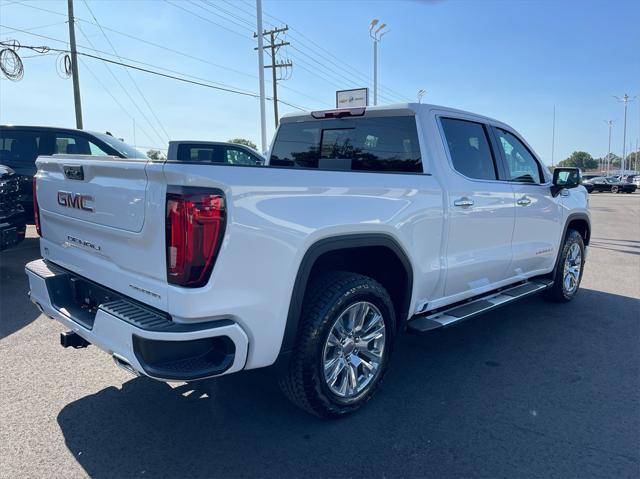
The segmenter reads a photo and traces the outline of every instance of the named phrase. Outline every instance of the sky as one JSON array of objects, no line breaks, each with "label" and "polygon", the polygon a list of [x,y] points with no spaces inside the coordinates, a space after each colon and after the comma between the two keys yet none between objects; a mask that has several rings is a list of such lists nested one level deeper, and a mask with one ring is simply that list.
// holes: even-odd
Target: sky
[{"label": "sky", "polygon": [[[422,102],[454,107],[493,117],[511,125],[525,137],[546,164],[552,163],[553,106],[556,110],[554,162],[558,162],[579,149],[601,157],[608,150],[608,127],[604,120],[614,120],[611,152],[622,154],[623,107],[613,96],[639,96],[628,108],[627,145],[636,143],[640,136],[640,1],[543,0],[501,1],[492,0],[358,1],[263,0],[265,28],[289,26],[277,39],[291,44],[279,49],[278,60],[293,62],[293,68],[279,71],[288,78],[278,82],[278,97],[290,105],[280,104],[280,115],[301,109],[316,110],[335,107],[335,90],[372,86],[372,42],[369,36],[369,24],[375,17],[389,26],[379,48],[380,104],[415,101],[418,89],[428,90]],[[78,50],[143,68],[249,94],[245,95],[182,82],[82,56],[79,69],[84,129],[111,133],[142,149],[165,148],[168,140],[222,140],[243,137],[260,144],[259,100],[252,95],[259,91],[255,28],[254,0],[74,0]],[[63,0],[24,1],[0,0],[0,41],[18,40],[25,74],[20,81],[8,81],[0,72],[0,123],[75,127],[72,81],[64,75],[59,52],[38,53],[23,46],[44,46],[68,50],[67,1]],[[270,142],[274,129],[272,102],[267,101],[267,137]],[[272,86],[270,80],[265,86],[270,97]]]}]

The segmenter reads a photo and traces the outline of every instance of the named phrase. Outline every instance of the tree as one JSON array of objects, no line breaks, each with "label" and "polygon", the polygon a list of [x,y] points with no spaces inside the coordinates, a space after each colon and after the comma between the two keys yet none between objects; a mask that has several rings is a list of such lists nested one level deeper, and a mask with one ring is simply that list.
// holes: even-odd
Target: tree
[{"label": "tree", "polygon": [[153,160],[166,160],[166,155],[159,150],[153,149],[151,149],[146,152],[147,157]]},{"label": "tree", "polygon": [[576,167],[585,170],[596,168],[598,167],[598,163],[589,153],[582,151],[574,151],[570,156],[570,157],[558,163],[558,166],[569,167]]},{"label": "tree", "polygon": [[257,145],[253,142],[250,140],[242,138],[237,138],[229,140],[230,143],[233,143],[243,145],[253,149],[257,151]]}]

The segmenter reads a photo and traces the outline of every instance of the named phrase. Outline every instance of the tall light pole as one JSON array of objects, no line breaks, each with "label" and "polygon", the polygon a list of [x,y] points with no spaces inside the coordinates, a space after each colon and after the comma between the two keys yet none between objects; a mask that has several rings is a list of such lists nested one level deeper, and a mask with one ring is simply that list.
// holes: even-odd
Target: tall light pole
[{"label": "tall light pole", "polygon": [[418,90],[417,95],[418,103],[421,103],[422,98],[426,95],[427,91],[423,89],[419,89],[421,90]]},{"label": "tall light pole", "polygon": [[261,153],[265,152],[267,147],[266,130],[265,96],[264,75],[263,41],[262,9],[262,0],[256,0],[257,37],[258,41],[259,84],[260,106],[261,134]]},{"label": "tall light pole", "polygon": [[389,30],[382,31],[387,26],[384,22],[378,27],[376,28],[379,22],[378,18],[371,21],[370,28],[370,36],[373,41],[373,68],[374,90],[374,106],[377,105],[378,83],[378,44],[382,38]]},{"label": "tall light pole", "polygon": [[606,168],[607,176],[609,176],[610,165],[611,157],[611,146],[612,128],[614,121],[615,120],[602,120],[605,121],[608,125],[608,151],[604,167]]},{"label": "tall light pole", "polygon": [[627,115],[627,111],[628,103],[637,97],[630,98],[628,94],[625,94],[622,98],[614,96],[618,102],[622,102],[624,105],[624,114],[623,137],[623,147],[621,163],[621,176],[625,175],[624,174],[626,163],[626,133]]},{"label": "tall light pole", "polygon": [[553,110],[553,114],[552,135],[552,141],[551,162],[551,167],[555,166],[554,165],[555,142],[555,136],[556,116],[556,108],[554,104]]}]

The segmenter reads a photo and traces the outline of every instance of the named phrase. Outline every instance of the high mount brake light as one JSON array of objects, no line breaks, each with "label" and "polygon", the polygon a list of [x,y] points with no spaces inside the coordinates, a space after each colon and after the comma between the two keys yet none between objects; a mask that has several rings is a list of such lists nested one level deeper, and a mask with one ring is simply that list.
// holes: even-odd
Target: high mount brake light
[{"label": "high mount brake light", "polygon": [[316,119],[337,118],[356,116],[364,116],[366,108],[353,108],[351,109],[340,109],[320,111],[315,111],[311,113],[312,117]]},{"label": "high mount brake light", "polygon": [[226,213],[224,193],[218,189],[213,189],[190,187],[174,187],[170,186],[167,191],[166,200],[166,261],[168,282],[175,285],[194,288],[204,286],[208,281],[224,236]]},{"label": "high mount brake light", "polygon": [[41,236],[41,230],[39,214],[39,209],[37,197],[37,178],[34,176],[32,184],[33,198],[34,217],[34,221],[38,235]]}]

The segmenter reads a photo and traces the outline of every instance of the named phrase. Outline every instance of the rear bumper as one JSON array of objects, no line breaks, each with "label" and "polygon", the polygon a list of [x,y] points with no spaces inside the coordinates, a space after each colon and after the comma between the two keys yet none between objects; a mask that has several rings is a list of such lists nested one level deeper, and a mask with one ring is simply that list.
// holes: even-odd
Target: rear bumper
[{"label": "rear bumper", "polygon": [[[242,328],[232,320],[218,320],[194,324],[175,323],[168,316],[117,293],[102,287],[44,260],[36,260],[26,265],[25,270],[29,278],[31,299],[44,314],[58,321],[88,341],[112,356],[118,365],[136,374],[142,374],[162,381],[188,381],[232,373],[243,369],[247,358],[248,338]],[[87,307],[77,300],[78,295],[86,295],[99,300]]]}]

